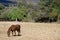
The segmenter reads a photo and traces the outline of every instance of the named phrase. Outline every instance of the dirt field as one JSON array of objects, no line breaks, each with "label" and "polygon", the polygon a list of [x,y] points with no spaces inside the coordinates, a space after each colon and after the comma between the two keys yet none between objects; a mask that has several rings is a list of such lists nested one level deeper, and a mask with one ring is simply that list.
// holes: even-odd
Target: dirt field
[{"label": "dirt field", "polygon": [[[60,40],[60,24],[56,23],[32,23],[20,22],[0,22],[0,40]],[[23,36],[12,36],[11,34],[11,37],[8,37],[7,34],[7,29],[13,24],[20,24],[21,26],[21,35]]]}]

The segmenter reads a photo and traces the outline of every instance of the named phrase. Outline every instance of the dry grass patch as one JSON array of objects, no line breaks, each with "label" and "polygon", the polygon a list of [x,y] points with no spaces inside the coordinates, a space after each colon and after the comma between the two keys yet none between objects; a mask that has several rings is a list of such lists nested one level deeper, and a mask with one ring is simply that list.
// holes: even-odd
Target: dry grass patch
[{"label": "dry grass patch", "polygon": [[[29,23],[23,22],[0,22],[0,40],[60,40],[60,24],[54,23],[33,23],[27,22]],[[21,26],[21,32],[22,36],[15,36],[7,37],[7,29],[13,24],[20,24]]]}]

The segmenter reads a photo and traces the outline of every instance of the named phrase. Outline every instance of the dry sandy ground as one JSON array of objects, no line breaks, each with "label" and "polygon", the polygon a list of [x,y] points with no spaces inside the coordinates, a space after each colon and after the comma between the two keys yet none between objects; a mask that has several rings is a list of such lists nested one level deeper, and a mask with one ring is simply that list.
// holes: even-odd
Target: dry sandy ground
[{"label": "dry sandy ground", "polygon": [[[56,23],[32,23],[28,22],[30,23],[22,22],[0,22],[0,40],[60,40],[60,24]],[[21,35],[23,36],[12,36],[11,34],[11,37],[7,37],[7,29],[13,24],[20,24],[21,26]]]}]

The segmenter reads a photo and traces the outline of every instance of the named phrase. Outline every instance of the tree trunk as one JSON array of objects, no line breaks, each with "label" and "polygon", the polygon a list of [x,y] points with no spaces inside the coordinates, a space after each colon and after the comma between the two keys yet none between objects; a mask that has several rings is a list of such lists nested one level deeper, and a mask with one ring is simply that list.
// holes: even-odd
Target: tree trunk
[{"label": "tree trunk", "polygon": [[60,15],[58,15],[58,24],[60,21]]},{"label": "tree trunk", "polygon": [[16,17],[16,21],[19,21],[17,19]]}]

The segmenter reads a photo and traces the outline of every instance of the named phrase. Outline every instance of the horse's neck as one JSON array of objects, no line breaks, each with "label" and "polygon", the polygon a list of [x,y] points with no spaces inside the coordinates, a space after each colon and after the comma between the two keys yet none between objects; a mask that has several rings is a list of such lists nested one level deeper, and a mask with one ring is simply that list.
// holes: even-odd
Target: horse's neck
[{"label": "horse's neck", "polygon": [[9,28],[8,30],[10,33],[11,29],[11,28]]}]

